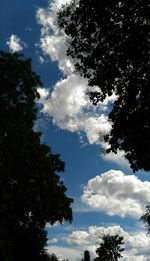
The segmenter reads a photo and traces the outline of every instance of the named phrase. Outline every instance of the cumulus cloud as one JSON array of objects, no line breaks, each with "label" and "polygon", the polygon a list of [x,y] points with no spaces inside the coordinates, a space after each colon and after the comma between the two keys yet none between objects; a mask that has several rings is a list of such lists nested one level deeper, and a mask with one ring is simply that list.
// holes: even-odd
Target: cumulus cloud
[{"label": "cumulus cloud", "polygon": [[57,61],[59,69],[63,72],[65,79],[61,79],[54,87],[49,99],[42,100],[43,104],[43,112],[49,114],[53,119],[54,123],[58,125],[61,128],[66,129],[72,131],[80,132],[81,131],[85,132],[90,143],[98,142],[99,132],[104,131],[110,131],[110,124],[107,117],[106,112],[108,108],[108,104],[113,101],[114,101],[115,97],[114,95],[106,99],[103,103],[99,104],[98,108],[92,105],[89,100],[85,98],[85,93],[89,88],[87,80],[84,79],[78,75],[74,75],[74,67],[71,58],[66,55],[67,46],[66,45],[66,36],[61,32],[58,29],[55,22],[56,18],[56,14],[62,3],[65,4],[64,1],[54,0],[56,1],[51,2],[49,7],[46,9],[39,8],[36,15],[38,23],[42,24],[41,33],[40,46],[45,54],[50,56],[51,61]]},{"label": "cumulus cloud", "polygon": [[[85,93],[89,88],[87,80],[80,76],[74,74],[74,67],[73,63],[72,58],[67,56],[67,47],[66,42],[67,36],[63,32],[59,30],[56,24],[56,19],[57,13],[63,3],[64,4],[70,2],[70,0],[54,0],[49,2],[49,6],[46,8],[39,8],[36,15],[37,21],[41,26],[41,36],[39,45],[43,51],[43,53],[50,57],[51,60],[57,62],[59,70],[63,73],[65,79],[62,79],[53,86],[53,90],[50,95],[48,99],[42,99],[41,102],[43,106],[43,112],[53,118],[53,122],[60,128],[81,134],[85,132],[88,142],[91,144],[96,143],[100,143],[103,148],[106,148],[107,144],[99,140],[100,135],[110,131],[111,127],[111,124],[108,120],[109,105],[113,103],[117,96],[113,95],[106,98],[103,103],[99,103],[97,107],[93,106],[87,97],[85,98]],[[117,153],[117,155],[112,153],[105,155],[101,155],[105,160],[112,161],[112,160],[117,163],[129,166],[126,161],[122,152]],[[94,89],[97,89],[96,85]]]},{"label": "cumulus cloud", "polygon": [[40,100],[41,102],[47,98],[49,94],[49,93],[48,89],[39,87],[38,89],[37,87],[37,90],[40,96]]},{"label": "cumulus cloud", "polygon": [[81,257],[82,253],[80,250],[68,247],[63,247],[59,246],[55,245],[57,246],[48,246],[47,249],[48,253],[50,254],[54,253],[59,259],[61,261],[65,259],[67,260],[68,259],[71,261],[81,261]]},{"label": "cumulus cloud", "polygon": [[57,61],[59,69],[65,74],[63,75],[69,75],[73,73],[74,69],[73,63],[72,63],[70,58],[66,55],[67,51],[66,40],[66,36],[58,30],[57,26],[56,25],[56,20],[57,12],[62,4],[66,4],[64,3],[68,1],[61,1],[55,0],[50,3],[50,7],[46,8],[48,9],[39,8],[36,15],[37,19],[37,22],[42,25],[41,33],[40,46],[45,54],[49,55],[51,60],[53,61]]},{"label": "cumulus cloud", "polygon": [[136,176],[132,175],[126,175],[121,171],[115,170],[111,170],[93,178],[89,180],[87,184],[84,188],[83,194],[81,198],[83,202],[89,206],[92,210],[101,211],[106,213],[111,216],[116,215],[123,217],[127,216],[131,216],[137,218],[141,217],[145,210],[145,207],[150,200],[150,182],[144,181],[139,180]]},{"label": "cumulus cloud", "polygon": [[[126,167],[129,167],[129,163],[125,157],[125,155],[124,151],[117,150],[119,151],[116,153],[111,152],[109,153],[102,153],[101,156],[103,159],[103,160],[107,161],[105,160],[112,162],[117,162],[118,164],[118,165]],[[103,145],[107,147],[107,144],[105,144]]]},{"label": "cumulus cloud", "polygon": [[65,258],[70,260],[72,261],[76,261],[81,260],[81,257],[83,257],[84,250],[86,249],[90,251],[91,259],[95,257],[95,251],[99,244],[101,235],[106,234],[114,235],[119,233],[124,239],[124,243],[125,249],[123,253],[123,261],[150,261],[150,251],[149,247],[150,243],[150,239],[148,235],[141,231],[129,233],[119,226],[118,225],[114,225],[114,226],[103,227],[91,226],[86,230],[82,230],[74,231],[68,235],[68,236],[63,239],[66,246],[65,247],[61,247],[57,245],[48,247],[48,251],[51,253],[55,253],[57,256],[59,252],[59,257],[63,259]]},{"label": "cumulus cloud", "polygon": [[94,143],[99,142],[99,132],[106,133],[110,130],[111,126],[105,113],[107,104],[106,101],[97,108],[91,104],[89,102],[85,97],[85,92],[87,88],[87,84],[86,80],[78,76],[74,75],[71,75],[66,78],[60,81],[56,84],[54,89],[52,93],[48,96],[47,90],[42,88],[38,89],[41,96],[41,102],[43,105],[42,111],[52,117],[55,124],[61,128],[68,130],[72,132],[85,132],[87,136],[88,140],[91,144]]},{"label": "cumulus cloud", "polygon": [[12,34],[6,43],[9,47],[10,51],[14,53],[15,52],[22,51],[25,46],[26,48],[26,43],[22,42],[20,38],[16,35]]}]

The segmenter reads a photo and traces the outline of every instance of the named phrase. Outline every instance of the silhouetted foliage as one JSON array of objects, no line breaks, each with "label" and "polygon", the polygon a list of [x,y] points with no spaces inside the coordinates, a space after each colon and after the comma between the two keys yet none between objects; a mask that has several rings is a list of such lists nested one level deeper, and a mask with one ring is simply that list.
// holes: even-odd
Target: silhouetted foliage
[{"label": "silhouetted foliage", "polygon": [[58,257],[54,254],[52,253],[49,257],[49,261],[59,261]]},{"label": "silhouetted foliage", "polygon": [[70,205],[73,200],[65,195],[66,188],[57,173],[64,170],[64,163],[60,160],[59,155],[54,155],[47,145],[41,144],[40,139],[41,133],[33,131],[33,129],[36,118],[35,100],[39,98],[36,88],[41,84],[39,77],[32,71],[31,60],[17,54],[11,54],[0,51],[0,260],[7,261],[7,260],[16,261],[25,260],[40,261],[45,252],[44,247],[45,247],[47,238],[45,230],[45,226],[47,222],[52,224],[58,221],[61,223],[65,220],[72,221],[72,211]]},{"label": "silhouetted foliage", "polygon": [[150,234],[150,206],[146,206],[146,211],[144,215],[140,218],[140,221],[144,222],[146,225],[148,231]]},{"label": "silhouetted foliage", "polygon": [[106,234],[101,237],[102,242],[101,242],[99,247],[96,250],[97,255],[99,255],[93,260],[96,261],[115,261],[119,260],[122,256],[121,254],[124,250],[124,248],[122,248],[123,243],[124,245],[123,239],[124,238],[118,235],[119,234],[113,235]]},{"label": "silhouetted foliage", "polygon": [[115,93],[117,97],[109,117],[112,124],[112,129],[109,135],[105,136],[105,141],[109,142],[110,146],[107,152],[111,151],[115,153],[119,150],[123,150],[131,165],[132,171],[138,171],[139,169],[150,170],[150,87],[150,25],[150,4],[149,0],[108,0],[104,1],[90,0],[74,0],[69,4],[64,6],[58,14],[58,26],[65,32],[67,36],[68,55],[74,59],[75,68],[76,72],[88,79],[90,86],[99,86],[99,92],[94,91],[89,93],[91,101],[95,104],[105,99],[107,95],[109,96]]}]

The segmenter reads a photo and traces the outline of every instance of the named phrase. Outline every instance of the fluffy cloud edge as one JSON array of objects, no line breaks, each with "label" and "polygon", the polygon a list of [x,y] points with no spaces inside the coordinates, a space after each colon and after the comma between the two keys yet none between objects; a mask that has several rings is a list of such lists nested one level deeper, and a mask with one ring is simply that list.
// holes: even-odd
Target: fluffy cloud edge
[{"label": "fluffy cloud edge", "polygon": [[150,182],[146,181],[142,181],[134,175],[126,175],[122,171],[116,170],[110,170],[106,172],[89,180],[85,186],[83,193],[81,197],[81,201],[87,206],[89,207],[89,210],[103,212],[110,216],[117,215],[121,217],[127,217],[129,216],[133,218],[138,219],[144,214],[146,205],[150,202]]},{"label": "fluffy cloud edge", "polygon": [[122,227],[118,225],[113,226],[104,227],[104,226],[99,227],[95,226],[91,226],[86,230],[78,230],[71,232],[68,236],[63,238],[65,246],[64,247],[59,245],[49,246],[47,247],[49,253],[55,253],[61,260],[66,259],[73,261],[80,261],[83,256],[84,250],[89,250],[92,258],[96,257],[95,251],[99,244],[100,240],[100,236],[104,234],[108,234],[113,235],[118,234],[124,238],[125,249],[123,253],[123,261],[149,261],[150,249],[149,251],[150,240],[149,236],[142,231],[130,232],[125,231]]},{"label": "fluffy cloud edge", "polygon": [[[36,17],[37,21],[41,26],[41,36],[39,45],[42,49],[43,53],[50,57],[51,61],[57,61],[59,70],[62,72],[65,78],[56,83],[51,94],[48,99],[42,99],[41,102],[43,106],[43,112],[53,119],[53,123],[60,128],[73,132],[81,133],[85,133],[88,141],[91,145],[94,143],[104,145],[99,138],[99,133],[109,132],[111,128],[111,125],[108,119],[109,104],[113,102],[116,98],[116,96],[107,97],[105,101],[101,103],[96,107],[91,104],[83,95],[89,88],[87,81],[78,75],[74,75],[74,69],[73,62],[71,58],[67,56],[66,38],[65,34],[58,29],[55,22],[56,18],[57,11],[60,9],[61,5],[70,2],[70,0],[54,0],[49,3],[48,8],[40,8],[37,10]],[[103,158],[108,161],[113,161],[119,165],[124,164],[127,168],[129,165],[125,159],[123,154],[119,153],[116,155],[102,155],[102,159]],[[81,95],[76,95],[75,92],[79,92],[77,93]]]},{"label": "fluffy cloud edge", "polygon": [[22,41],[21,40],[17,35],[13,34],[12,34],[6,43],[7,44],[9,48],[12,53],[22,51],[24,47],[27,47],[26,43]]}]

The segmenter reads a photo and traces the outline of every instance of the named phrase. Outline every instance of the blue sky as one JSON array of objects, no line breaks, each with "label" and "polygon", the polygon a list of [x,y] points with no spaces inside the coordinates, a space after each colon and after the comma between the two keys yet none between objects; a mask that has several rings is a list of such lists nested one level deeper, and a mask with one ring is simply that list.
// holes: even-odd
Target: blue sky
[{"label": "blue sky", "polygon": [[33,61],[33,68],[41,77],[43,83],[43,87],[39,86],[39,93],[42,95],[38,106],[42,109],[39,113],[35,128],[43,132],[42,141],[47,143],[51,147],[53,152],[61,154],[61,158],[65,163],[65,173],[60,173],[68,189],[68,195],[74,198],[73,211],[74,219],[72,224],[65,223],[62,226],[56,223],[54,227],[47,226],[49,239],[48,244],[48,252],[55,253],[61,258],[68,258],[73,261],[80,260],[85,249],[89,249],[93,257],[98,236],[101,232],[115,233],[119,231],[124,237],[125,243],[124,261],[149,261],[150,249],[149,251],[150,239],[141,223],[139,223],[139,219],[144,211],[145,207],[150,200],[150,178],[149,173],[139,172],[134,175],[122,153],[115,155],[103,156],[102,151],[108,146],[101,141],[98,141],[98,133],[108,132],[111,127],[107,117],[110,104],[115,100],[114,96],[104,102],[97,107],[92,106],[88,100],[83,96],[88,87],[87,81],[79,76],[75,75],[73,71],[73,62],[66,56],[65,35],[57,29],[54,23],[57,11],[63,1],[57,0],[52,1],[44,0],[28,0],[24,1],[16,0],[3,0],[1,3],[0,16],[0,49],[13,52],[16,51],[22,52],[26,57],[31,57]]}]

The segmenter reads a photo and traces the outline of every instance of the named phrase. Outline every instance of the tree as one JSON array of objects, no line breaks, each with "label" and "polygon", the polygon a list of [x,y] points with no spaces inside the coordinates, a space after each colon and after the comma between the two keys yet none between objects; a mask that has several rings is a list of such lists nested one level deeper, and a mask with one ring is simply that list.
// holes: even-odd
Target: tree
[{"label": "tree", "polygon": [[118,150],[124,150],[126,158],[129,160],[132,170],[137,171],[142,168],[147,171],[150,170],[150,90],[149,86],[150,82],[150,68],[149,64],[150,58],[150,50],[149,39],[150,41],[149,26],[150,4],[149,0],[108,0],[104,1],[90,0],[72,0],[70,4],[63,6],[59,12],[57,22],[60,29],[64,31],[67,36],[67,43],[68,49],[67,54],[73,58],[76,72],[87,78],[91,87],[95,86],[99,86],[99,91],[90,91],[89,96],[94,105],[114,93],[116,94],[117,98],[113,105],[112,110],[109,115],[109,119],[112,125],[112,129],[108,135],[104,136],[104,140],[108,142],[110,146],[106,152],[112,152],[117,153]]},{"label": "tree", "polygon": [[54,254],[52,253],[49,257],[49,261],[59,261],[58,257]]},{"label": "tree", "polygon": [[97,252],[98,257],[95,258],[94,261],[116,261],[120,259],[122,257],[121,254],[124,250],[124,248],[122,248],[123,243],[124,245],[123,238],[117,234],[112,236],[113,235],[106,234],[101,237],[101,241],[100,245],[96,250],[96,254]]},{"label": "tree", "polygon": [[47,239],[45,228],[46,223],[54,224],[57,220],[61,223],[65,220],[71,222],[72,218],[72,212],[71,207],[72,199],[66,196],[66,188],[57,173],[64,170],[64,163],[60,160],[59,155],[54,155],[48,146],[40,143],[41,132],[35,132],[33,128],[36,117],[36,105],[35,100],[40,97],[36,89],[41,83],[40,78],[33,72],[30,59],[25,59],[22,55],[5,53],[0,50],[0,144],[0,259],[5,261],[9,260],[14,261],[25,260],[40,261],[45,252],[45,248]]},{"label": "tree", "polygon": [[150,234],[150,206],[146,206],[146,211],[144,215],[140,218],[140,221],[144,222],[146,225],[148,231]]}]

